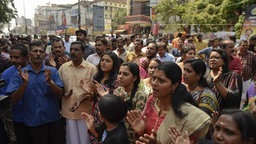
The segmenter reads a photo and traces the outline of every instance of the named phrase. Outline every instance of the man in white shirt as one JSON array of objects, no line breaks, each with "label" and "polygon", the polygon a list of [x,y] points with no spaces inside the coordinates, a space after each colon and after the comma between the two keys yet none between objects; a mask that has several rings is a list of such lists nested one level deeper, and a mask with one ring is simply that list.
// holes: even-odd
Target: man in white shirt
[{"label": "man in white shirt", "polygon": [[65,50],[66,53],[69,54],[70,54],[70,48],[71,42],[69,41],[70,37],[70,36],[66,34],[64,38],[64,45],[66,49]]},{"label": "man in white shirt", "polygon": [[171,54],[167,53],[167,48],[165,43],[163,42],[157,42],[158,52],[156,56],[156,58],[158,58],[161,62],[165,62],[170,61],[175,62],[175,57]]},{"label": "man in white shirt", "polygon": [[101,58],[104,54],[107,48],[108,41],[104,38],[100,38],[96,40],[95,45],[95,49],[96,53],[89,55],[86,60],[87,61],[91,63],[96,66],[99,64]]}]

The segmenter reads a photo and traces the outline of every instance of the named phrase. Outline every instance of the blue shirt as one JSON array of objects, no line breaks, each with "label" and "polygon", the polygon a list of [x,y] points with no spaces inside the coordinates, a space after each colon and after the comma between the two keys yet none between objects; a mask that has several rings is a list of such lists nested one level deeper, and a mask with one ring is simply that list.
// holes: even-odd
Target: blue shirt
[{"label": "blue shirt", "polygon": [[175,57],[173,55],[166,52],[165,53],[163,57],[158,56],[160,55],[158,54],[157,53],[156,58],[160,60],[161,62],[165,62],[170,61],[175,62]]},{"label": "blue shirt", "polygon": [[87,44],[84,46],[85,48],[84,54],[85,52],[84,56],[85,61],[86,60],[88,56],[95,53],[95,48],[89,44]]},{"label": "blue shirt", "polygon": [[[46,82],[45,75],[44,76],[45,69],[49,69],[51,72],[51,78],[57,86],[62,87],[63,87],[63,84],[61,80],[58,72],[55,68],[43,65],[39,73],[37,73],[32,69],[31,65],[29,65],[21,69],[24,71],[25,68],[27,69],[29,76],[28,84],[25,90],[23,98],[22,97],[23,103],[24,124],[27,126],[31,126],[33,127],[37,126],[58,120],[60,117],[60,108],[59,97],[55,96],[53,92]],[[23,82],[21,77],[20,77],[18,73],[19,72],[15,73],[8,86],[6,91],[7,93],[11,93],[18,89]]]},{"label": "blue shirt", "polygon": [[[6,83],[6,87],[4,87],[0,88],[0,94],[3,95],[7,95],[6,90],[7,87],[13,75],[18,72],[18,70],[15,66],[11,66],[11,67],[7,69],[2,73],[1,78],[2,79],[4,79]],[[20,101],[19,101],[15,104],[12,105],[12,109],[13,119],[15,122],[23,122],[23,115],[22,111],[23,107],[23,103],[21,99]]]},{"label": "blue shirt", "polygon": [[206,59],[207,60],[208,60],[211,52],[213,48],[214,47],[209,47],[205,48],[197,52],[199,56],[199,54],[204,54]]},{"label": "blue shirt", "polygon": [[178,57],[182,56],[181,52],[180,51],[179,52],[177,48],[173,48],[170,53],[174,56],[177,57]]}]

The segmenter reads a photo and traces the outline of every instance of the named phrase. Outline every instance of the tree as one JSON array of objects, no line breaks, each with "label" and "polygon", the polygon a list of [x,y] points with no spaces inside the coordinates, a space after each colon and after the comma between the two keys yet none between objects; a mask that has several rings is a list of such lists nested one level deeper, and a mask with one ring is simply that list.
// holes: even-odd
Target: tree
[{"label": "tree", "polygon": [[120,11],[116,12],[116,13],[113,18],[111,24],[112,30],[116,30],[118,26],[119,25],[124,24],[126,20],[125,18],[127,14],[127,13],[126,9],[120,9]]},{"label": "tree", "polygon": [[7,23],[11,21],[11,19],[16,17],[17,13],[14,3],[14,0],[1,0],[0,3],[0,23]]},{"label": "tree", "polygon": [[[160,16],[162,21],[168,25],[168,24],[172,23],[172,25],[179,25],[180,27],[184,27],[184,25],[193,25],[196,29],[200,29],[201,32],[213,32],[227,29],[233,26],[237,23],[239,19],[239,14],[240,16],[247,6],[253,4],[255,0],[199,0],[163,0],[158,4],[156,6],[156,13]],[[170,21],[171,16],[178,16],[180,20],[176,21]]]}]

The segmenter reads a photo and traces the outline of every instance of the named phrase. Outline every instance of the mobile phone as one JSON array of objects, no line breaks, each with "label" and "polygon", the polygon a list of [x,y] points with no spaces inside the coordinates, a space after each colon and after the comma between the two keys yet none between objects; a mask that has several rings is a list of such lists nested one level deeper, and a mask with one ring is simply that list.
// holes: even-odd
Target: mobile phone
[{"label": "mobile phone", "polygon": [[6,83],[5,79],[0,79],[0,88],[7,86]]}]

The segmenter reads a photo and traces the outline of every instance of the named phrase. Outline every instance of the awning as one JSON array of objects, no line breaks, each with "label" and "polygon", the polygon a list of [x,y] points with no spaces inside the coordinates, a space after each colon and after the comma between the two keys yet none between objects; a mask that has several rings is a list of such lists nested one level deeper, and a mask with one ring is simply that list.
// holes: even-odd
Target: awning
[{"label": "awning", "polygon": [[119,29],[114,31],[115,33],[118,32],[123,32],[128,30],[125,29]]},{"label": "awning", "polygon": [[147,21],[128,21],[125,23],[132,24],[138,24],[142,27],[151,27],[151,22]]}]

